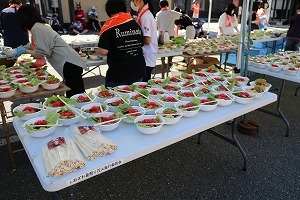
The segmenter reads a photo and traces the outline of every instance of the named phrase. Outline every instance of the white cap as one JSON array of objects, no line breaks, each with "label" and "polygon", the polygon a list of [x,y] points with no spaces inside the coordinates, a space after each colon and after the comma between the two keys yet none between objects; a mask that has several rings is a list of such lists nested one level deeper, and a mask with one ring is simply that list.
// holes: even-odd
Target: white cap
[{"label": "white cap", "polygon": [[96,6],[91,6],[92,11],[93,10],[96,9]]}]

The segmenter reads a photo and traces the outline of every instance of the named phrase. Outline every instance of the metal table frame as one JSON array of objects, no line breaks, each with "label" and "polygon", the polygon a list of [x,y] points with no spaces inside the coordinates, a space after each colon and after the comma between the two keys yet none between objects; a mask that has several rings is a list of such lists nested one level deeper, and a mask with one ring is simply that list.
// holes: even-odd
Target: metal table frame
[{"label": "metal table frame", "polygon": [[278,92],[278,99],[276,109],[277,109],[277,113],[261,109],[259,110],[266,113],[277,117],[282,119],[286,125],[286,127],[287,127],[285,136],[288,137],[289,135],[290,129],[290,125],[287,119],[281,110],[280,106],[284,89],[285,83],[286,80],[291,81],[296,83],[300,83],[300,77],[299,73],[298,76],[291,76],[285,75],[283,71],[279,72],[272,72],[266,69],[261,69],[255,68],[251,66],[248,66],[248,71],[270,76],[278,78],[282,80],[280,88]]}]

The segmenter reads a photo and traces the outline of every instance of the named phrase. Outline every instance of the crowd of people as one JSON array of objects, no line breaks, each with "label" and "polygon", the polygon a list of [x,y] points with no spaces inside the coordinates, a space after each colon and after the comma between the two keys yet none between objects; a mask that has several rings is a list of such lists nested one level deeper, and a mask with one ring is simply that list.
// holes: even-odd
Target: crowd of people
[{"label": "crowd of people", "polygon": [[[184,11],[177,7],[173,10],[169,9],[169,4],[167,0],[159,0],[160,11],[155,14],[151,0],[131,0],[131,9],[137,13],[137,17],[135,20],[128,11],[124,0],[107,0],[105,7],[106,13],[110,18],[101,26],[96,10],[96,6],[91,6],[90,11],[87,13],[89,26],[94,30],[99,32],[99,39],[97,55],[102,57],[107,56],[108,71],[106,75],[105,84],[108,87],[113,87],[119,85],[125,85],[140,81],[147,81],[151,78],[151,74],[156,63],[158,44],[158,32],[168,33],[170,40],[177,35],[176,29],[186,29],[186,39],[192,39],[196,37],[206,37],[207,33],[203,29],[204,20],[199,18],[199,2],[194,0],[192,5],[193,13],[192,17],[188,16]],[[81,75],[86,66],[84,62],[80,57],[78,53],[74,50],[62,39],[58,33],[61,29],[61,25],[56,14],[53,14],[47,25],[33,5],[22,5],[21,0],[9,0],[9,7],[2,10],[0,18],[4,41],[4,46],[10,46],[16,49],[15,57],[27,53],[37,58],[46,58],[53,67],[63,78],[66,84],[71,90],[66,93],[67,97],[84,92],[84,83]],[[237,7],[233,4],[229,4],[225,10],[221,15],[218,22],[220,35],[234,34],[239,32],[236,13]],[[284,22],[281,24],[290,24],[290,28],[288,32],[286,50],[298,50],[300,37],[299,35],[300,21],[300,7],[298,7],[296,15],[289,21]],[[251,19],[251,28],[254,29],[265,27],[268,22],[266,11],[269,6],[265,0],[261,5],[257,4],[253,5],[253,11],[250,15]],[[70,27],[73,34],[84,34],[88,32],[87,24],[85,20],[85,13],[82,9],[80,3],[76,3],[75,20]]]}]

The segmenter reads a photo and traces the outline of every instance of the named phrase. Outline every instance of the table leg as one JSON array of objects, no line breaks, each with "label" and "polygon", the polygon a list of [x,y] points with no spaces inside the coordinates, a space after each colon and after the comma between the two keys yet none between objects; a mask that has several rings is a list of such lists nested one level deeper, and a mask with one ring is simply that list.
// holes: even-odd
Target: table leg
[{"label": "table leg", "polygon": [[[208,132],[219,138],[232,145],[237,147],[239,151],[243,157],[244,162],[243,163],[243,171],[246,171],[247,169],[247,158],[246,154],[238,140],[236,136],[237,125],[237,121],[235,117],[233,120],[232,127],[231,136],[232,134],[232,139],[226,137],[215,131],[211,129],[208,129],[207,132]],[[198,138],[199,140],[199,136],[198,134]]]},{"label": "table leg", "polygon": [[166,72],[164,72],[165,70],[166,65],[165,62],[165,57],[161,57],[161,70],[163,80],[165,77],[164,73]]},{"label": "table leg", "polygon": [[13,151],[11,145],[10,137],[9,132],[6,121],[6,112],[3,102],[0,102],[0,106],[2,122],[3,130],[5,136],[6,144],[9,156],[11,163],[12,170],[15,170],[16,169],[16,165],[14,160]]},{"label": "table leg", "polygon": [[172,57],[167,57],[167,61],[166,70],[166,75],[168,78],[169,74],[170,66],[172,59]]},{"label": "table leg", "polygon": [[276,50],[276,47],[277,41],[275,41],[277,40],[273,41],[272,53],[274,54]]},{"label": "table leg", "polygon": [[286,134],[285,136],[287,137],[289,136],[290,126],[289,122],[288,121],[282,112],[280,108],[280,104],[282,97],[283,90],[284,90],[285,81],[283,78],[282,83],[278,94],[277,107],[276,105],[277,109],[277,110],[280,116],[283,120],[285,123],[287,127]]},{"label": "table leg", "polygon": [[244,160],[243,169],[243,171],[246,171],[247,169],[247,157],[245,152],[239,142],[236,136],[237,125],[237,121],[236,118],[235,118],[232,125],[232,137],[235,143],[235,144],[242,155]]},{"label": "table leg", "polygon": [[297,87],[295,92],[295,96],[297,96],[298,91],[300,88],[300,87]]}]

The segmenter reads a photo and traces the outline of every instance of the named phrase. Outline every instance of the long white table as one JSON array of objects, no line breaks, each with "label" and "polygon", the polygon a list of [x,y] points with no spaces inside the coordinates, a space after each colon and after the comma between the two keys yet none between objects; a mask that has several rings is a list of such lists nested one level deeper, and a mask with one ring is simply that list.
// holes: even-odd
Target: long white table
[{"label": "long white table", "polygon": [[[276,48],[277,44],[277,41],[284,40],[285,38],[285,36],[282,36],[273,38],[269,37],[255,40],[253,40],[253,43],[265,43],[265,47],[267,48],[271,48],[272,49],[272,53],[275,53]],[[273,45],[272,46],[268,46],[268,42],[273,42]],[[283,41],[280,45],[284,46],[283,45],[283,43],[284,43]]]},{"label": "long white table", "polygon": [[[166,77],[165,76],[165,72],[167,73],[166,75],[168,76],[168,72],[169,68],[168,64],[170,63],[170,58],[174,57],[175,56],[179,56],[183,54],[183,52],[181,51],[176,51],[172,52],[168,52],[160,54],[157,54],[157,59],[159,59],[160,58],[162,63],[161,66],[162,74],[162,78]],[[107,64],[107,61],[102,59],[96,60],[94,60],[88,59],[86,62],[87,67],[92,68],[90,69],[81,75],[83,76],[97,68],[100,70],[100,66],[103,65]],[[167,58],[167,63],[165,62],[165,58]]]},{"label": "long white table", "polygon": [[[167,146],[197,134],[212,128],[227,121],[248,113],[276,101],[278,95],[271,93],[266,93],[260,99],[255,99],[252,103],[245,105],[234,103],[227,107],[219,107],[215,110],[210,112],[199,112],[194,118],[182,118],[179,123],[170,126],[164,125],[159,133],[151,135],[145,135],[139,132],[133,124],[127,124],[122,121],[118,128],[110,132],[105,132],[102,134],[116,143],[118,148],[113,154],[103,157],[96,158],[93,162],[85,159],[87,165],[83,168],[76,171],[57,178],[47,177],[44,163],[42,155],[42,148],[50,140],[62,136],[70,138],[69,127],[57,127],[56,132],[47,137],[41,138],[36,138],[30,137],[25,129],[20,127],[24,122],[15,117],[13,120],[13,125],[28,156],[42,186],[46,191],[55,192],[76,184],[82,181],[143,156],[163,148]],[[226,137],[226,141],[238,147],[244,158],[244,170],[246,170],[246,155],[236,137],[236,120],[234,120],[232,135],[233,141]],[[91,124],[91,122],[83,121],[79,123]]]},{"label": "long white table", "polygon": [[[275,116],[278,117],[282,118],[285,123],[287,127],[286,134],[287,138],[289,135],[290,125],[287,119],[282,112],[280,107],[281,99],[284,88],[285,82],[286,80],[289,81],[297,83],[300,83],[300,74],[299,72],[297,76],[290,76],[285,74],[284,71],[278,72],[272,72],[267,69],[261,69],[250,66],[248,66],[248,71],[257,73],[274,77],[281,79],[282,79],[281,87],[280,87],[278,95],[277,108],[277,112],[279,113],[273,113],[268,111],[262,110],[262,111]],[[297,89],[296,92],[297,94]]]}]

